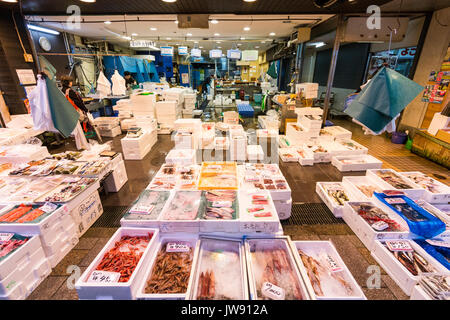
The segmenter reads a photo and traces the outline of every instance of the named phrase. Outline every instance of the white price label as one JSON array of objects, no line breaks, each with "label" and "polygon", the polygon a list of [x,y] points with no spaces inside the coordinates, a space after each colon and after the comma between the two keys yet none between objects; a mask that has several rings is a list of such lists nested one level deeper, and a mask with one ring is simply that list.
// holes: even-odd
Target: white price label
[{"label": "white price label", "polygon": [[8,241],[12,238],[14,234],[12,233],[0,233],[0,242],[4,242]]},{"label": "white price label", "polygon": [[373,224],[372,223],[372,228],[376,230],[377,231],[382,231],[388,228],[389,226],[386,222],[382,221],[379,221],[377,222]]},{"label": "white price label", "polygon": [[443,241],[439,240],[435,240],[427,239],[426,242],[431,245],[436,246],[444,247],[446,248],[450,248],[450,242]]},{"label": "white price label", "polygon": [[410,242],[405,240],[401,240],[395,241],[386,241],[385,243],[390,251],[409,251],[413,252],[414,250],[411,246]]},{"label": "white price label", "polygon": [[153,211],[154,207],[153,205],[135,205],[130,211],[130,213],[145,214],[149,214]]},{"label": "white price label", "polygon": [[212,202],[212,207],[221,208],[223,207],[228,208],[232,207],[232,201],[216,201]]},{"label": "white price label", "polygon": [[332,272],[339,272],[343,271],[343,268],[339,266],[337,262],[331,256],[327,254],[326,259],[326,261],[329,267]]},{"label": "white price label", "polygon": [[404,204],[406,203],[404,199],[400,198],[387,198],[385,199],[388,204]]},{"label": "white price label", "polygon": [[106,271],[94,270],[88,279],[88,282],[103,283],[113,283],[118,282],[119,278],[120,278],[121,274],[117,272],[110,272]]},{"label": "white price label", "polygon": [[166,252],[190,252],[190,247],[188,243],[182,242],[171,242],[167,244],[166,248]]},{"label": "white price label", "polygon": [[49,213],[55,211],[58,207],[57,205],[52,203],[46,202],[44,205],[39,208],[41,210],[46,213]]},{"label": "white price label", "polygon": [[269,282],[264,282],[261,290],[262,294],[268,298],[269,298],[273,300],[284,300],[285,298],[285,293],[284,289],[277,286]]}]

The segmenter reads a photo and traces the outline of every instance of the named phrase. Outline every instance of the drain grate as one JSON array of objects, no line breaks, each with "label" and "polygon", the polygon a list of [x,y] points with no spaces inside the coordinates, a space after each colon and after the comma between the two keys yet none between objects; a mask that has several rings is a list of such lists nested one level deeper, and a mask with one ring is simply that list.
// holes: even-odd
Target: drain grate
[{"label": "drain grate", "polygon": [[92,227],[115,228],[121,227],[120,226],[120,220],[126,212],[128,208],[128,206],[105,206],[104,209],[103,207],[104,211],[103,213],[93,225]]},{"label": "drain grate", "polygon": [[343,220],[335,217],[325,204],[321,203],[297,203],[292,205],[292,211],[290,219],[280,221],[282,225],[305,225],[328,224],[346,224]]}]

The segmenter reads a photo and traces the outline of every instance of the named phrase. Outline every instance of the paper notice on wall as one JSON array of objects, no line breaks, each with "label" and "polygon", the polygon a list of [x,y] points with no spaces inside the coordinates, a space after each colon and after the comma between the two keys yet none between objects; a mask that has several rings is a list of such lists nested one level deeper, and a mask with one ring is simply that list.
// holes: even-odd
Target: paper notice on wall
[{"label": "paper notice on wall", "polygon": [[37,87],[34,85],[30,85],[32,86],[25,86],[24,89],[28,98],[29,94]]},{"label": "paper notice on wall", "polygon": [[189,74],[187,73],[183,73],[182,76],[182,83],[187,84],[189,83]]},{"label": "paper notice on wall", "polygon": [[37,84],[36,83],[36,77],[35,79],[34,71],[31,69],[16,69],[16,72],[18,76],[21,85]]}]

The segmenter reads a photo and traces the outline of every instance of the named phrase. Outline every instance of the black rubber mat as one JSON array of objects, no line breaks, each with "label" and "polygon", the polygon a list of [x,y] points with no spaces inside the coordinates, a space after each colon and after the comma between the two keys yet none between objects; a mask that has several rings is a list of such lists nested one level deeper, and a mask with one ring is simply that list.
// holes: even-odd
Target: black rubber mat
[{"label": "black rubber mat", "polygon": [[104,212],[103,213],[93,225],[93,228],[97,227],[110,228],[116,228],[120,227],[120,221],[123,216],[126,212],[128,208],[127,206],[108,206],[103,208]]},{"label": "black rubber mat", "polygon": [[280,221],[282,225],[306,225],[329,224],[344,224],[345,222],[341,219],[334,216],[324,203],[293,203],[292,208],[291,216],[289,219]]}]

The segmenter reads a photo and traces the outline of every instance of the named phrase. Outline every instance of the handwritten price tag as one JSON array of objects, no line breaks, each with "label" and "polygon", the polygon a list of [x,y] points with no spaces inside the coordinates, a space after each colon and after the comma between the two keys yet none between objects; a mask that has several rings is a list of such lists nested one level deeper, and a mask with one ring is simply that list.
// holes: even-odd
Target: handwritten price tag
[{"label": "handwritten price tag", "polygon": [[189,252],[190,250],[189,244],[188,243],[180,242],[170,242],[172,243],[168,243],[166,247],[166,252]]},{"label": "handwritten price tag", "polygon": [[326,256],[326,261],[328,265],[330,270],[333,272],[339,272],[343,271],[343,268],[339,266],[337,262],[329,255]]},{"label": "handwritten price tag", "polygon": [[93,271],[88,279],[88,282],[103,283],[113,283],[118,282],[119,279],[121,274],[117,272],[113,272],[94,270],[96,271]]},{"label": "handwritten price tag", "polygon": [[0,233],[0,242],[4,242],[8,241],[12,238],[14,234],[12,233]]},{"label": "handwritten price tag", "polygon": [[372,228],[377,231],[382,231],[388,228],[389,226],[386,222],[382,221],[379,221],[377,222],[373,224],[372,223]]},{"label": "handwritten price tag", "polygon": [[401,198],[387,198],[385,199],[388,204],[402,204],[407,203]]},{"label": "handwritten price tag", "polygon": [[269,282],[264,282],[261,290],[262,294],[268,298],[274,300],[284,300],[285,298],[285,293],[284,289],[277,286]]},{"label": "handwritten price tag", "polygon": [[428,239],[425,241],[430,244],[430,245],[443,247],[448,248],[450,248],[450,242],[442,241],[438,240],[434,240]]},{"label": "handwritten price tag", "polygon": [[390,251],[412,251],[410,252],[414,251],[409,242],[410,241],[403,240],[401,241],[386,241],[385,243]]},{"label": "handwritten price tag", "polygon": [[55,211],[58,207],[57,205],[52,203],[46,202],[44,205],[39,208],[41,210],[46,213],[49,213]]}]

